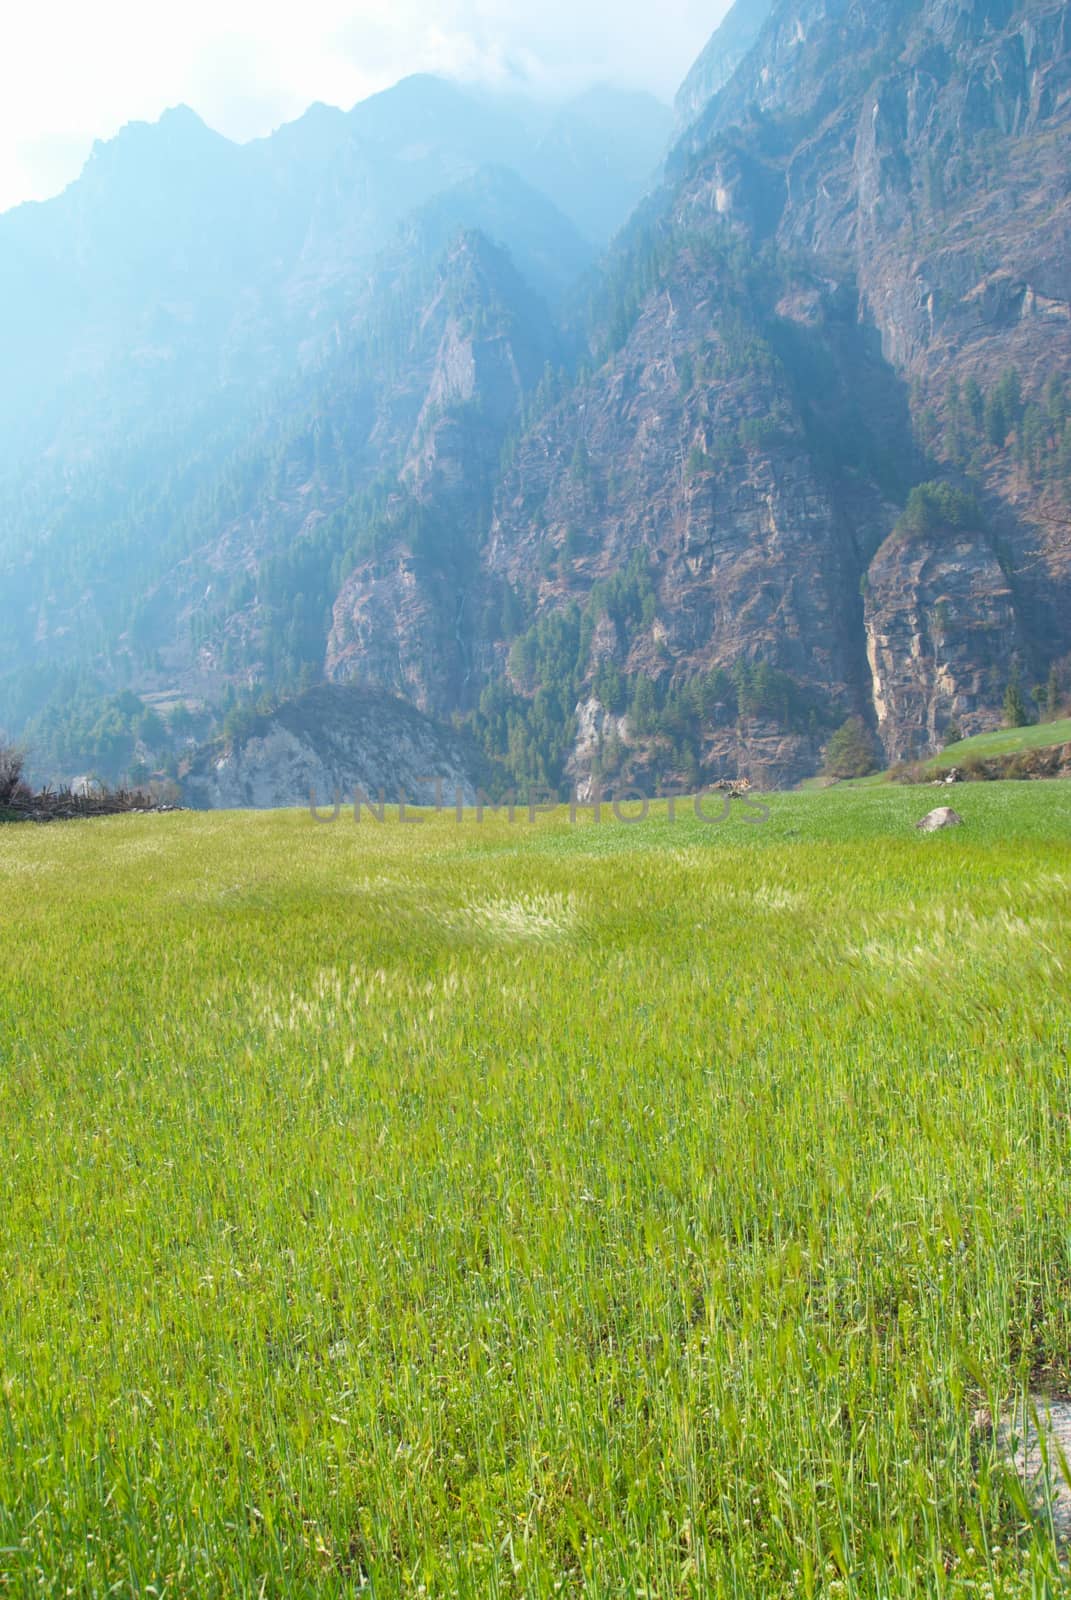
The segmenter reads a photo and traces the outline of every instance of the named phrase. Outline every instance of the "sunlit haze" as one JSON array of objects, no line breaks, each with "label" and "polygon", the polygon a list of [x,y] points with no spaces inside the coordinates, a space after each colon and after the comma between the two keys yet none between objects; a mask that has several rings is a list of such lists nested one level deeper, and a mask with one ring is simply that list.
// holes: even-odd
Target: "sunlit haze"
[{"label": "sunlit haze", "polygon": [[131,119],[155,120],[170,104],[188,103],[212,126],[238,141],[266,133],[318,100],[345,107],[413,72],[433,72],[494,84],[520,83],[544,94],[568,93],[602,80],[647,89],[668,100],[726,8],[723,0],[664,0],[654,29],[647,0],[543,0],[539,7],[513,0],[311,0],[299,7],[262,4],[262,0],[192,0],[146,5],[143,0],[100,0],[93,6],[58,0],[38,7],[9,9],[0,69],[0,209],[57,192],[77,175],[96,138],[109,138]]}]

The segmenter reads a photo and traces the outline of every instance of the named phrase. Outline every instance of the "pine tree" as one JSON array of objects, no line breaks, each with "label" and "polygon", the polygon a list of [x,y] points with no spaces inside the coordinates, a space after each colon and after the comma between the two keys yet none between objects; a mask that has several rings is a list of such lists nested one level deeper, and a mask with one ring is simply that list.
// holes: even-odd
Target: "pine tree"
[{"label": "pine tree", "polygon": [[860,716],[852,716],[832,736],[826,751],[825,771],[828,776],[840,779],[862,778],[874,771],[876,763],[874,744],[867,726]]},{"label": "pine tree", "polygon": [[1026,700],[1021,687],[1018,668],[1016,665],[1005,693],[1003,706],[1005,725],[1010,728],[1026,727],[1030,721]]},{"label": "pine tree", "polygon": [[1009,422],[1002,402],[998,393],[994,391],[988,398],[985,404],[984,421],[985,436],[990,444],[999,449],[1004,447],[1009,429]]},{"label": "pine tree", "polygon": [[629,712],[629,722],[633,731],[640,736],[653,730],[657,715],[657,704],[653,682],[649,678],[641,674],[636,681],[633,697]]}]

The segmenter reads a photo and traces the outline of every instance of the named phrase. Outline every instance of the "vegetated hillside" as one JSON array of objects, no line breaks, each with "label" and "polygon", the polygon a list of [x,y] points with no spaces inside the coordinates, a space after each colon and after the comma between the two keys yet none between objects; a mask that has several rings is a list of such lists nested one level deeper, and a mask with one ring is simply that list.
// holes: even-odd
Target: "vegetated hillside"
[{"label": "vegetated hillside", "polygon": [[[438,716],[460,717],[518,781],[679,783],[738,772],[779,784],[815,771],[837,727],[861,717],[890,764],[999,724],[1012,680],[1029,694],[1071,650],[1071,302],[1068,193],[1071,108],[1071,8],[1054,0],[777,1],[763,22],[758,6],[732,15],[704,58],[735,65],[680,139],[664,175],[585,286],[547,311],[547,274],[576,230],[549,201],[534,210],[516,173],[471,175],[412,218],[313,362],[249,422],[201,433],[181,475],[153,471],[145,496],[91,523],[124,529],[103,595],[99,539],[79,566],[55,533],[20,539],[11,582],[37,597],[22,635],[8,632],[8,666],[23,673],[6,720],[29,716],[42,682],[25,676],[26,660],[91,667],[96,685],[226,710],[234,701],[286,694],[321,677],[380,685]],[[75,496],[49,515],[84,533],[85,505]],[[139,450],[113,481],[126,485],[150,456]],[[486,243],[489,235],[509,245],[512,266]]]},{"label": "vegetated hillside", "polygon": [[[473,440],[486,478],[523,396],[536,390],[562,349],[545,305],[501,250],[479,231],[457,229],[466,214],[492,231],[506,218],[518,220],[517,259],[580,260],[582,248],[554,208],[506,171],[497,168],[418,214],[365,281],[351,322],[338,328],[333,348],[244,426],[201,437],[193,427],[181,436],[190,451],[178,472],[138,444],[102,472],[95,465],[73,475],[80,491],[64,493],[60,479],[12,513],[7,529],[26,536],[11,552],[2,621],[7,625],[6,721],[14,728],[48,695],[52,705],[34,726],[35,741],[58,756],[77,703],[100,701],[101,691],[134,684],[142,695],[225,707],[253,682],[280,692],[322,673],[331,608],[346,566],[377,543],[376,525],[391,518],[404,526],[412,493],[399,476],[410,454],[454,423]],[[465,340],[480,347],[479,382],[465,376]],[[45,530],[33,538],[37,510]]]},{"label": "vegetated hillside", "polygon": [[[113,141],[97,145],[80,179],[53,201],[20,206],[0,217],[0,352],[5,380],[0,396],[0,471],[46,448],[70,462],[113,443],[117,424],[145,426],[143,407],[163,405],[169,419],[219,392],[248,391],[287,371],[311,341],[330,335],[349,309],[355,286],[400,225],[422,206],[470,182],[490,166],[505,169],[549,199],[593,250],[605,243],[649,185],[669,134],[669,113],[647,97],[606,91],[557,108],[473,91],[431,77],[415,77],[344,112],[319,105],[268,138],[239,147],[211,131],[185,106],[167,112],[157,124],[131,123]],[[548,254],[542,289],[566,287],[576,262],[575,246],[566,243],[558,266]]]},{"label": "vegetated hillside", "polygon": [[[775,13],[757,50],[679,153],[687,206],[734,216],[857,291],[860,316],[879,336],[883,356],[910,393],[913,426],[920,447],[944,474],[973,479],[981,505],[973,526],[949,526],[938,517],[916,533],[916,566],[904,548],[883,552],[866,616],[871,696],[890,757],[926,747],[946,719],[980,728],[998,706],[1014,655],[1038,678],[1067,647],[1071,561],[1066,492],[1071,456],[1065,387],[1071,353],[1071,213],[1068,206],[1068,118],[1071,113],[1071,11],[1063,4],[986,4],[966,3],[911,6],[810,4]],[[916,656],[918,669],[903,677],[906,656]],[[901,569],[886,583],[889,561]]]},{"label": "vegetated hillside", "polygon": [[925,782],[939,779],[984,781],[1017,780],[1071,777],[1071,717],[1063,716],[1032,725],[1014,726],[947,744],[941,752],[927,761],[898,769],[894,775],[910,782]]}]

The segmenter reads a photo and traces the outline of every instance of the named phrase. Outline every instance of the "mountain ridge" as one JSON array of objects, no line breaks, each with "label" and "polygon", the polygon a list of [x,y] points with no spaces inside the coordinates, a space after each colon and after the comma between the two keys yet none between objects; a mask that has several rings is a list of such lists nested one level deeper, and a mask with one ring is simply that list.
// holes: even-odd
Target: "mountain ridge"
[{"label": "mountain ridge", "polygon": [[[745,772],[760,783],[790,783],[815,770],[837,725],[861,717],[887,761],[929,753],[947,734],[996,726],[1009,682],[1060,683],[1071,649],[1067,503],[1071,456],[1068,124],[1071,120],[1071,21],[1062,0],[780,0],[744,9],[701,56],[689,93],[745,42],[593,274],[569,219],[534,205],[523,173],[482,166],[411,212],[388,249],[336,303],[320,267],[350,245],[316,245],[302,291],[313,314],[280,367],[290,369],[260,422],[237,414],[216,431],[236,446],[220,467],[190,466],[190,485],[152,515],[190,530],[128,617],[121,594],[101,650],[84,600],[71,591],[68,660],[87,662],[105,687],[122,673],[146,696],[179,696],[217,708],[330,680],[380,686],[440,718],[460,719],[517,781],[690,781]],[[65,637],[39,599],[36,628],[54,659]],[[147,510],[129,503],[129,538],[153,553]],[[576,142],[552,142],[567,189]],[[8,672],[31,650],[25,634],[7,646]],[[341,193],[359,192],[360,169],[345,168]],[[44,565],[23,590],[44,594]]]}]

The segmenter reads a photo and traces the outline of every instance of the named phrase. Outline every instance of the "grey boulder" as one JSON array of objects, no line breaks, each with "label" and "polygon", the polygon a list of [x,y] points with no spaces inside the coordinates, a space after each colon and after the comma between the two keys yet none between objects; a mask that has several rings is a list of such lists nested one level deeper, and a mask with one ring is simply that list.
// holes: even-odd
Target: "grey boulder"
[{"label": "grey boulder", "polygon": [[952,807],[937,807],[915,825],[918,830],[929,833],[962,825],[963,819]]}]

